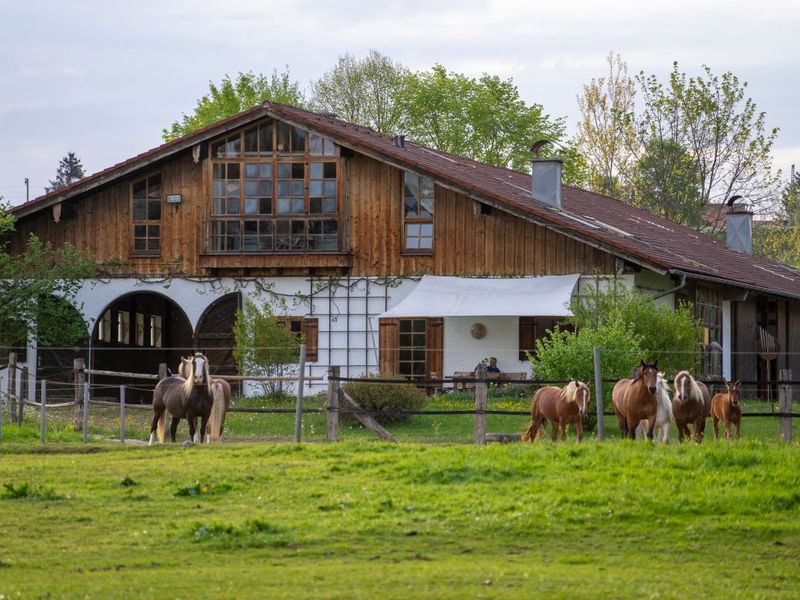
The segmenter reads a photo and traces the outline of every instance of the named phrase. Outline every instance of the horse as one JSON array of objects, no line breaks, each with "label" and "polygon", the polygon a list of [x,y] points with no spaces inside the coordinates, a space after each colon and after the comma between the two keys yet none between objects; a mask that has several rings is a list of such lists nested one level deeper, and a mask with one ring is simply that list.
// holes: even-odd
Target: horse
[{"label": "horse", "polygon": [[741,379],[734,382],[726,382],[727,393],[716,393],[711,402],[711,411],[715,440],[719,440],[719,433],[718,426],[720,420],[724,422],[726,439],[730,440],[732,437],[731,425],[736,425],[736,438],[740,438],[740,427],[742,411],[738,396],[740,391]]},{"label": "horse", "polygon": [[[659,430],[658,440],[666,444],[669,440],[669,430],[673,415],[672,405],[670,399],[670,390],[667,382],[664,377],[664,373],[660,372],[657,375],[657,391],[658,405],[655,425]],[[640,439],[644,437],[644,433],[648,425],[648,420],[643,420],[638,425],[636,431],[636,438]]]},{"label": "horse", "polygon": [[[166,412],[169,411],[172,416],[170,431],[171,440],[175,443],[178,423],[182,417],[189,421],[190,438],[196,443],[203,441],[200,432],[205,432],[212,412],[218,415],[219,409],[212,411],[215,403],[225,403],[221,394],[214,394],[211,383],[209,365],[205,355],[197,353],[193,356],[182,360],[181,371],[185,376],[170,376],[160,381],[155,388],[153,398],[153,417],[151,423],[151,432],[149,444],[152,445],[157,435],[159,442],[163,444],[166,426]],[[196,431],[194,418],[201,417],[201,429]],[[215,430],[218,430],[218,423],[214,422]]]},{"label": "horse", "polygon": [[584,436],[582,418],[586,414],[590,392],[587,383],[573,380],[563,388],[549,386],[540,388],[533,396],[531,411],[531,423],[522,437],[522,443],[531,443],[535,438],[537,433],[547,419],[552,425],[552,441],[556,442],[559,428],[562,442],[566,440],[566,426],[572,422],[575,426],[578,442],[582,441]]},{"label": "horse", "polygon": [[647,439],[652,440],[657,417],[658,403],[656,395],[658,368],[657,361],[651,365],[641,361],[633,379],[622,379],[615,384],[612,393],[612,402],[622,437],[634,439],[636,426],[643,420],[648,420]]},{"label": "horse", "polygon": [[[231,389],[229,384],[226,380],[212,377],[210,381],[212,393],[216,399],[217,394],[222,394],[223,402],[214,402],[209,420],[209,424],[206,433],[208,442],[220,442],[224,428],[224,421],[230,405]],[[190,359],[185,359],[181,356],[181,363],[178,368],[178,372],[181,377],[187,378]],[[190,429],[194,429],[194,418],[190,418]]]},{"label": "horse", "polygon": [[[689,437],[700,443],[703,439],[706,420],[710,413],[711,405],[711,397],[708,389],[704,383],[696,381],[692,376],[690,371],[681,371],[674,377],[674,394],[672,402],[672,408],[679,434],[679,441],[683,442],[684,438]],[[688,430],[690,422],[692,426],[692,431]]]}]

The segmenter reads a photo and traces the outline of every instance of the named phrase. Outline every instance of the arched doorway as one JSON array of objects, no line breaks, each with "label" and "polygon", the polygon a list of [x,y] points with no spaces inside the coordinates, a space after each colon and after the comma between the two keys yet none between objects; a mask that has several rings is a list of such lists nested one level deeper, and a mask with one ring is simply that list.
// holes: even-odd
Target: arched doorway
[{"label": "arched doorway", "polygon": [[[161,294],[152,292],[138,292],[121,296],[106,307],[97,318],[92,335],[92,348],[90,359],[92,368],[119,372],[158,373],[159,363],[165,363],[175,372],[182,354],[186,355],[193,350],[191,324],[183,310],[169,298]],[[95,395],[116,397],[121,380],[97,376],[93,381],[96,386],[108,384],[107,388],[95,387]],[[132,387],[128,395],[133,400],[149,400],[152,394],[144,388],[153,388],[149,381],[142,381]]]},{"label": "arched doorway", "polygon": [[[195,347],[204,352],[208,358],[214,373],[222,377],[229,375],[235,375],[239,372],[233,356],[234,340],[234,334],[233,330],[236,319],[236,315],[241,306],[241,293],[231,293],[220,298],[210,305],[200,317],[194,336]],[[238,384],[232,383],[232,387],[238,389]]]},{"label": "arched doorway", "polygon": [[74,399],[74,360],[78,358],[88,361],[89,351],[89,339],[86,322],[80,312],[64,298],[50,296],[42,301],[48,303],[48,308],[39,316],[38,323],[36,360],[37,366],[37,379],[48,381],[48,396],[51,402],[67,401]]}]

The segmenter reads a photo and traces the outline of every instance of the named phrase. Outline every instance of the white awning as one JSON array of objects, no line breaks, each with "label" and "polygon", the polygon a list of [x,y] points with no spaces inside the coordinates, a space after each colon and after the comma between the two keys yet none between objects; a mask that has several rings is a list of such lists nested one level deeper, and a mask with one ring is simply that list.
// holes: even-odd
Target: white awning
[{"label": "white awning", "polygon": [[424,276],[412,292],[396,306],[383,313],[380,317],[446,317],[463,316],[476,317],[499,316],[568,316],[572,314],[567,307],[580,275],[570,275],[512,278],[468,278],[444,276]]}]

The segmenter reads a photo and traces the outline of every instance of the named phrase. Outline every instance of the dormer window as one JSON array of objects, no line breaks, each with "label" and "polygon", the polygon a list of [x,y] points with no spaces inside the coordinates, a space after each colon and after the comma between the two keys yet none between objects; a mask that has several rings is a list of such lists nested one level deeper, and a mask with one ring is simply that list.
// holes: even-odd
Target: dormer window
[{"label": "dormer window", "polygon": [[404,251],[415,253],[429,254],[433,252],[434,225],[434,185],[432,180],[407,171],[404,176],[404,198],[403,203]]}]

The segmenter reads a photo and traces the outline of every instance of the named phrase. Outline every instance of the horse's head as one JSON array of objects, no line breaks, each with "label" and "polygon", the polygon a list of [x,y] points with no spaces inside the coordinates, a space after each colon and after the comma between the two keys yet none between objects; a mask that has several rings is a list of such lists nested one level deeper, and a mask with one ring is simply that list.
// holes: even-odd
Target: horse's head
[{"label": "horse's head", "polygon": [[209,370],[207,358],[202,352],[196,352],[192,358],[194,368],[193,372],[195,384],[207,384],[209,381]]},{"label": "horse's head", "polygon": [[181,356],[180,360],[181,360],[180,364],[178,368],[178,375],[184,379],[188,379],[191,369],[192,357],[185,357]]},{"label": "horse's head", "polygon": [[728,393],[730,400],[732,406],[739,407],[739,396],[741,384],[741,379],[736,381],[726,382],[727,393]]},{"label": "horse's head", "polygon": [[687,401],[695,392],[696,384],[689,370],[681,371],[674,377],[675,394],[677,399],[682,403]]},{"label": "horse's head", "polygon": [[646,363],[642,360],[640,363],[635,380],[642,380],[647,387],[650,394],[655,394],[657,389],[658,360],[651,364]]},{"label": "horse's head", "polygon": [[588,404],[590,396],[589,383],[588,381],[584,383],[576,380],[577,388],[576,394],[578,398],[579,413],[582,416],[586,415],[588,408]]}]

